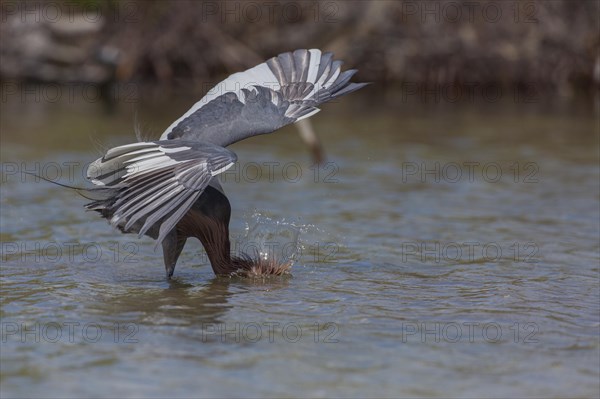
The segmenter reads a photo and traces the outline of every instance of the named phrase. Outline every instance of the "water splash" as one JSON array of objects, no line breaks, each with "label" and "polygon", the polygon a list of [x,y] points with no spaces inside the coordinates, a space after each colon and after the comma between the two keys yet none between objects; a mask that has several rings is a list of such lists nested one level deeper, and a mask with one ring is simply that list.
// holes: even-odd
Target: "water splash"
[{"label": "water splash", "polygon": [[299,222],[289,221],[285,219],[276,219],[255,210],[251,215],[245,215],[245,227],[243,232],[238,236],[233,238],[232,249],[233,254],[238,255],[245,254],[258,256],[264,260],[274,259],[280,262],[295,262],[300,252],[299,239],[302,230],[302,226]]},{"label": "water splash", "polygon": [[264,260],[275,260],[279,262],[304,263],[328,263],[335,262],[338,256],[343,252],[344,248],[342,241],[339,237],[334,237],[329,233],[313,224],[304,223],[299,219],[292,220],[275,218],[264,212],[255,210],[251,213],[244,216],[245,229],[238,235],[233,237],[232,244],[232,251],[234,255],[246,254],[259,257]]}]

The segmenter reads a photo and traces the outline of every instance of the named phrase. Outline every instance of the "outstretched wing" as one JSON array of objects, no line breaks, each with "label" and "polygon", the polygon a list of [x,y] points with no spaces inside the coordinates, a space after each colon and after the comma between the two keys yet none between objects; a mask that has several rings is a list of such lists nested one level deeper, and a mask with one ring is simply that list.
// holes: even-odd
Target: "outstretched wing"
[{"label": "outstretched wing", "polygon": [[363,87],[367,83],[351,83],[350,80],[357,70],[341,71],[341,61],[334,61],[332,53],[323,53],[316,49],[284,53],[246,71],[234,74],[217,85],[185,114],[169,126],[161,136],[161,140],[180,139],[212,143],[223,147],[252,136],[271,132],[283,126],[311,116],[319,111],[318,105]]},{"label": "outstretched wing", "polygon": [[110,149],[103,157],[97,160],[88,167],[87,176],[95,185],[101,186],[110,193],[107,199],[99,200],[85,206],[89,209],[100,211],[115,226],[126,232],[135,231],[141,236],[157,223],[160,227],[157,242],[157,246],[197,200],[213,177],[231,167],[236,162],[237,156],[227,149],[211,144],[178,140],[174,141],[139,142]]}]

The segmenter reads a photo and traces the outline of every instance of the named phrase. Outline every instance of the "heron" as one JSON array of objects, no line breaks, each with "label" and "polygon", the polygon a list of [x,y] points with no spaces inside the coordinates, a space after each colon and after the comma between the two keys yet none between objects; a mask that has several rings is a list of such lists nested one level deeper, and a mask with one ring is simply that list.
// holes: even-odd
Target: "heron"
[{"label": "heron", "polygon": [[88,166],[86,173],[87,179],[94,185],[91,190],[96,196],[84,207],[98,213],[121,232],[151,237],[162,250],[167,279],[171,279],[176,265],[188,238],[197,238],[203,246],[215,275],[265,276],[287,274],[291,265],[287,262],[242,254],[234,257],[230,252],[229,225],[232,207],[217,177],[237,162],[237,155],[226,147],[250,137],[274,132],[282,127],[308,118],[320,111],[318,105],[360,89],[368,83],[350,82],[357,69],[341,70],[342,61],[334,60],[332,52],[323,52],[318,49],[300,49],[280,54],[248,70],[233,74],[218,84],[164,131],[158,141],[145,141],[139,137],[137,142],[112,148]]}]

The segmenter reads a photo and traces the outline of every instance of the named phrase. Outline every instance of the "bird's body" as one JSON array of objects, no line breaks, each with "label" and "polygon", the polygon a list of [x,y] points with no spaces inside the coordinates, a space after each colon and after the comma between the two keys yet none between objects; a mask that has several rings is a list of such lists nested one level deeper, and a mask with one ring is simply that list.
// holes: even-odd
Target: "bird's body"
[{"label": "bird's body", "polygon": [[220,83],[164,132],[158,141],[142,141],[110,149],[104,156],[90,165],[86,176],[97,186],[94,190],[99,198],[85,207],[97,211],[113,225],[123,232],[150,236],[162,244],[167,277],[172,276],[177,260],[188,237],[198,238],[204,246],[215,275],[229,275],[235,273],[245,275],[283,274],[290,268],[290,264],[246,256],[232,257],[230,253],[229,226],[231,207],[217,178],[218,174],[233,166],[237,159],[236,155],[224,147],[246,138],[271,132],[289,124],[308,117],[319,111],[317,105],[358,89],[365,85],[348,82],[356,70],[341,72],[341,62],[332,60],[331,52],[322,54],[319,50],[297,50],[292,53],[284,53],[244,72],[236,73]]}]

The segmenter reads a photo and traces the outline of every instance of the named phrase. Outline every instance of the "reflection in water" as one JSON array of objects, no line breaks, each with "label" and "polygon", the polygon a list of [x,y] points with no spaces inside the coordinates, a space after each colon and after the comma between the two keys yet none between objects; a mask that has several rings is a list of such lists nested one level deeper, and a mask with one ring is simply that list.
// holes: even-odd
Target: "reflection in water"
[{"label": "reflection in water", "polygon": [[216,277],[205,283],[201,284],[194,284],[174,278],[165,282],[167,286],[163,289],[149,288],[140,288],[128,289],[124,292],[101,294],[88,304],[90,310],[119,319],[131,317],[131,321],[142,325],[163,326],[200,326],[204,324],[219,323],[232,307],[228,300],[238,292],[244,293],[251,289],[262,289],[273,290],[285,288],[289,277],[240,278]]},{"label": "reflection in water", "polygon": [[131,289],[115,295],[111,294],[99,301],[95,301],[89,306],[100,313],[113,315],[117,317],[121,315],[135,315],[135,321],[143,324],[164,326],[175,325],[193,325],[201,323],[214,323],[231,307],[228,303],[228,298],[232,295],[229,291],[229,285],[226,281],[215,279],[199,286],[174,279],[166,282],[168,287],[161,289]]}]

